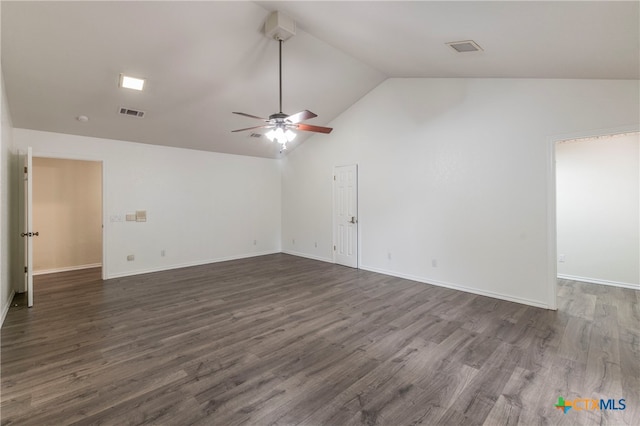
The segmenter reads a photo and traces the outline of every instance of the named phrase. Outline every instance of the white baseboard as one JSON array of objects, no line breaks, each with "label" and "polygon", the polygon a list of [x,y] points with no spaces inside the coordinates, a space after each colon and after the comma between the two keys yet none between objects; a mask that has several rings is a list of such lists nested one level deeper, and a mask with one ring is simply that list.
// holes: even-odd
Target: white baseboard
[{"label": "white baseboard", "polygon": [[210,259],[171,265],[123,272],[106,275],[106,279],[118,278],[142,274],[166,271],[171,270],[195,266],[198,266],[226,261],[243,259],[248,258],[280,253],[280,250],[273,250],[271,251],[257,252],[246,254]]},{"label": "white baseboard", "polygon": [[304,253],[297,252],[289,250],[282,250],[282,253],[305,258],[331,263],[334,263],[332,259],[318,256]]},{"label": "white baseboard", "polygon": [[527,305],[545,309],[550,309],[548,304],[533,300],[493,292],[457,284],[428,279],[422,277],[390,271],[372,267],[361,265],[360,269],[406,279],[432,285],[451,289],[493,298]]},{"label": "white baseboard", "polygon": [[[456,284],[427,279],[420,277],[377,268],[364,265],[359,265],[360,269],[414,281],[446,288],[494,298],[532,306],[545,309],[549,309],[549,305],[538,301],[522,298],[492,292]],[[282,253],[326,262],[330,263],[334,263],[332,259],[325,258],[283,249]]]},{"label": "white baseboard", "polygon": [[573,276],[572,275],[558,274],[557,277],[561,279],[584,282],[588,283],[604,285],[626,288],[636,290],[640,290],[640,285],[638,284],[629,283],[605,280],[587,277]]},{"label": "white baseboard", "polygon": [[34,270],[33,274],[34,276],[55,273],[72,271],[86,269],[101,267],[103,265],[100,263],[96,263],[94,264],[87,264],[83,265],[73,266],[58,268],[43,270]]},{"label": "white baseboard", "polygon": [[12,302],[15,295],[15,290],[12,290],[12,291],[8,299],[6,304],[2,308],[2,310],[0,320],[0,328],[1,328]]},{"label": "white baseboard", "polygon": [[[532,306],[545,309],[549,309],[549,305],[538,301],[507,295],[451,283],[443,282],[407,274],[399,273],[382,269],[360,265],[360,269],[423,283],[465,292]],[[108,275],[107,279],[124,277],[148,273],[158,272],[189,267],[260,256],[281,253],[334,264],[333,259],[287,250],[274,250],[269,251],[239,255],[213,259],[204,260],[141,270],[130,271]]]}]

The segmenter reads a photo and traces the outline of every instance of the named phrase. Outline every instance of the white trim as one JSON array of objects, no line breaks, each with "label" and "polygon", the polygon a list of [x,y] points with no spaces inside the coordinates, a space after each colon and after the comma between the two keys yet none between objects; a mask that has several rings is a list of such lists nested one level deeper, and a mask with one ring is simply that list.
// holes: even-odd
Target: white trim
[{"label": "white trim", "polygon": [[640,290],[640,284],[627,283],[600,279],[595,278],[575,276],[562,274],[558,274],[557,277],[558,279],[562,279],[583,282],[588,283],[626,288],[634,290]]},{"label": "white trim", "polygon": [[102,271],[101,275],[102,280],[105,280],[107,275],[107,269],[108,265],[107,260],[108,235],[106,226],[107,222],[107,217],[108,207],[107,196],[108,192],[107,183],[107,160],[101,160],[101,164],[102,174],[101,178],[102,192]]},{"label": "white trim", "polygon": [[294,256],[306,258],[319,261],[330,263],[335,263],[333,259],[330,258],[313,255],[289,250],[282,250],[282,253]]},{"label": "white trim", "polygon": [[332,236],[332,247],[331,245],[332,253],[332,263],[336,264],[336,232],[335,207],[336,209],[335,202],[335,195],[336,177],[337,179],[336,170],[337,166],[333,166],[331,172],[332,179],[331,182],[332,192],[331,196],[332,206],[331,214],[332,226],[331,230]]},{"label": "white trim", "polygon": [[74,160],[96,162],[105,162],[102,158],[98,156],[82,155],[76,155],[70,152],[60,153],[56,152],[34,151],[33,154],[34,157],[42,158],[46,158],[68,160]]},{"label": "white trim", "polygon": [[557,310],[557,261],[557,227],[556,186],[556,160],[555,156],[557,139],[550,137],[547,143],[547,241],[547,302],[550,310]]},{"label": "white trim", "polygon": [[107,279],[119,278],[124,277],[150,273],[159,272],[190,267],[235,260],[236,260],[273,254],[281,253],[280,249],[271,251],[257,252],[254,253],[230,256],[212,259],[202,260],[167,266],[160,266],[155,268],[151,268],[139,270],[127,271],[108,275]]},{"label": "white trim", "polygon": [[42,275],[54,273],[73,271],[78,270],[89,269],[93,268],[102,267],[102,263],[95,263],[93,264],[89,264],[65,267],[34,271],[33,274],[34,276],[38,275]]},{"label": "white trim", "polygon": [[547,138],[547,275],[548,301],[549,309],[557,310],[557,232],[556,228],[557,224],[556,193],[556,160],[555,156],[556,152],[556,143],[565,140],[610,135],[624,133],[636,132],[640,131],[640,124],[637,123],[613,128],[587,130],[566,134],[549,135]]},{"label": "white trim", "polygon": [[360,269],[387,275],[419,282],[427,284],[465,292],[493,298],[517,303],[545,309],[551,309],[548,304],[542,302],[524,298],[516,297],[494,292],[482,290],[457,284],[439,281],[411,275],[361,265]]},{"label": "white trim", "polygon": [[15,295],[15,290],[12,290],[10,295],[6,304],[2,309],[2,311],[0,319],[0,329],[6,317],[12,302]]}]

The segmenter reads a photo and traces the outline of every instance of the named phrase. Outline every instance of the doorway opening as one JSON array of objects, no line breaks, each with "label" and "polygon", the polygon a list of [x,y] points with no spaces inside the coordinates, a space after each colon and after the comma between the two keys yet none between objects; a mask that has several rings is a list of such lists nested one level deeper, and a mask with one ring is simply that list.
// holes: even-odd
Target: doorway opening
[{"label": "doorway opening", "polygon": [[640,134],[637,128],[608,130],[596,135],[578,135],[553,140],[551,153],[552,177],[550,208],[550,246],[549,255],[550,309],[556,309],[557,281],[561,279],[630,288],[640,289]]},{"label": "doorway opening", "polygon": [[103,197],[103,163],[96,161],[56,158],[33,157],[33,229],[38,231],[38,237],[33,240],[33,275],[40,275],[86,269],[100,268],[100,275],[103,276]]}]

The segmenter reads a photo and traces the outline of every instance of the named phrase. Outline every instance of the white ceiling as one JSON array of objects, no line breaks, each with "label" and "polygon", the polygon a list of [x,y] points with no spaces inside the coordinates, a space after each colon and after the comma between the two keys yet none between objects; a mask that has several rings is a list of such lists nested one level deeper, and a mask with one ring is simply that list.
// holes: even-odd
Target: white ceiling
[{"label": "white ceiling", "polygon": [[[230,112],[240,111],[264,117],[278,111],[277,42],[267,39],[260,31],[271,10],[282,10],[297,21],[298,34],[283,45],[284,111],[290,114],[307,108],[319,115],[308,124],[326,125],[387,77],[478,77],[640,79],[640,10],[638,1],[610,2],[495,2],[491,1],[407,2],[243,2],[51,2],[15,2],[1,1],[2,65],[11,115],[15,127],[247,155],[278,158],[278,148],[263,138],[252,138],[247,133],[230,133],[234,129],[261,124]],[[123,72],[148,79],[146,91],[136,92],[117,88],[118,74]],[[457,54],[445,42],[474,39],[485,51]],[[143,120],[117,114],[120,106],[146,111]],[[91,120],[83,124],[74,118],[86,114]],[[301,132],[296,142],[301,143],[307,134]]]}]

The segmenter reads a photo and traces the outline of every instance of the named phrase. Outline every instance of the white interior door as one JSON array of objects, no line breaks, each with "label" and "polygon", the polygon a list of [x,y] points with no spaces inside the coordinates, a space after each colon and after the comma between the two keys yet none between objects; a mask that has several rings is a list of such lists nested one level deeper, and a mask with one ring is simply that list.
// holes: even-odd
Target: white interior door
[{"label": "white interior door", "polygon": [[27,293],[28,307],[33,307],[33,238],[39,234],[33,231],[32,179],[32,148],[28,146],[27,153],[20,152],[20,166],[19,174],[21,206],[20,221],[20,234],[24,251],[24,289]]},{"label": "white interior door", "polygon": [[358,183],[357,174],[357,165],[343,166],[335,167],[334,172],[334,257],[335,263],[356,268],[358,267],[358,220],[357,187]]}]

